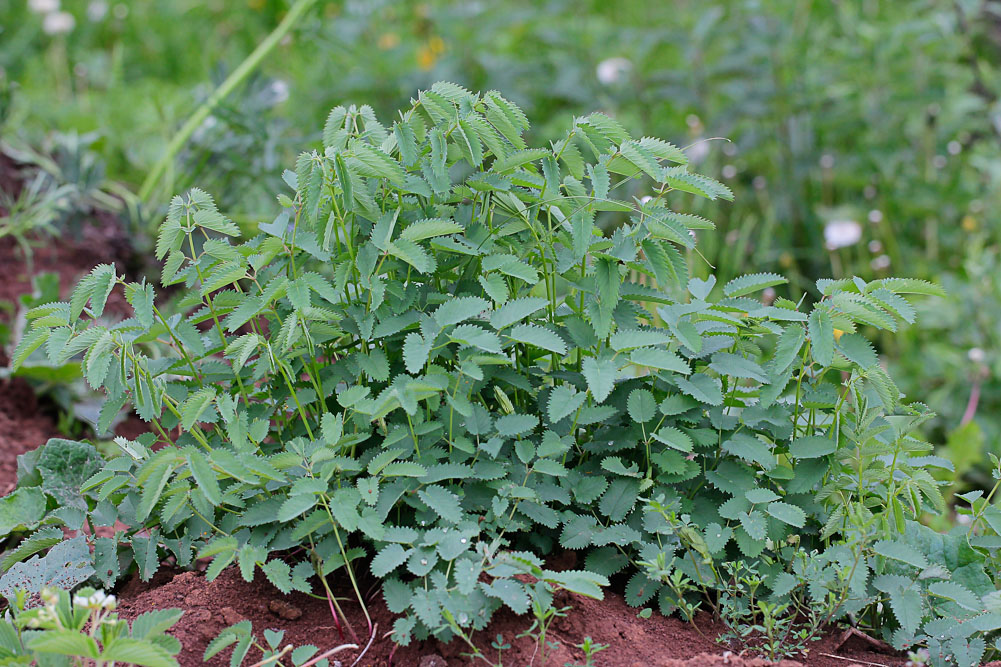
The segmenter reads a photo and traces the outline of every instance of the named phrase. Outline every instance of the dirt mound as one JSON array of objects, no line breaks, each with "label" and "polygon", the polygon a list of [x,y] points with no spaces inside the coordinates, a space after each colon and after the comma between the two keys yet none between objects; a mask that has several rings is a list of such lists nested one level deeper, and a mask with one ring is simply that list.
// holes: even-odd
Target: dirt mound
[{"label": "dirt mound", "polygon": [[48,438],[58,435],[53,419],[40,411],[33,389],[24,380],[16,379],[0,381],[0,495],[4,495],[13,490],[17,472],[17,456],[46,442]]},{"label": "dirt mound", "polygon": [[[62,297],[68,296],[78,279],[100,263],[115,262],[121,273],[134,257],[128,237],[116,216],[106,211],[95,210],[88,213],[87,220],[77,235],[64,234],[57,237],[35,236],[27,240],[32,249],[30,259],[13,237],[0,238],[0,302],[7,302],[16,308],[20,296],[32,291],[31,276],[45,271],[59,274]],[[49,438],[59,435],[53,416],[40,407],[31,386],[21,379],[0,381],[0,495],[11,492],[16,481],[17,456],[42,444]],[[23,186],[21,168],[7,156],[0,152],[0,189],[11,196],[17,196]],[[130,309],[119,291],[115,291],[106,309],[112,315],[128,316]],[[0,323],[10,323],[11,313],[0,307]],[[0,366],[8,366],[9,360],[5,350],[0,346]]]},{"label": "dirt mound", "polygon": [[[584,653],[576,646],[587,636],[610,647],[595,656],[594,665],[613,667],[753,667],[774,664],[760,658],[743,657],[712,640],[722,629],[707,617],[699,617],[696,628],[674,617],[666,618],[655,613],[650,619],[638,618],[636,609],[628,607],[620,595],[608,593],[604,602],[569,594],[557,603],[572,606],[567,616],[553,623],[546,641],[560,644],[547,649],[544,663],[533,639],[516,637],[530,626],[530,618],[499,611],[489,629],[474,636],[474,641],[492,661],[497,661],[497,651],[489,646],[499,633],[510,647],[500,655],[503,666],[561,667],[584,664]],[[131,620],[146,610],[179,607],[186,613],[172,632],[185,647],[178,658],[182,667],[201,666],[204,648],[224,627],[249,619],[262,643],[264,629],[285,630],[283,643],[316,645],[322,652],[353,640],[346,632],[342,640],[325,601],[301,594],[283,595],[258,574],[252,583],[244,582],[234,566],[209,583],[200,572],[185,572],[147,586],[134,580],[121,591],[120,615]],[[457,640],[445,645],[435,641],[415,642],[407,647],[396,647],[388,637],[394,618],[374,592],[368,607],[378,630],[370,648],[359,659],[360,650],[343,651],[335,656],[343,665],[444,667],[470,664],[469,647]],[[814,644],[808,656],[780,663],[785,667],[804,665],[827,667],[848,667],[852,665],[903,665],[903,658],[873,652],[856,638],[837,648],[840,636],[830,636]],[[360,645],[368,641],[365,622],[357,605],[341,603],[360,639]],[[229,663],[228,649],[207,664],[220,667]],[[253,649],[245,664],[252,664],[261,658]],[[349,592],[336,587],[338,598],[348,598]]]}]

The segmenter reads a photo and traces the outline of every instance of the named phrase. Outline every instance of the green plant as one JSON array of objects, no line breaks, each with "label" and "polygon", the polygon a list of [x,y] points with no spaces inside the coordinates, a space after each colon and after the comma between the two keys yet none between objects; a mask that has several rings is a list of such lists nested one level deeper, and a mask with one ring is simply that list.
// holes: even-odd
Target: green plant
[{"label": "green plant", "polygon": [[9,599],[10,605],[0,623],[0,658],[7,664],[33,664],[57,666],[91,666],[100,667],[117,663],[141,665],[145,667],[177,667],[175,656],[181,649],[180,641],[166,633],[180,618],[183,612],[178,609],[155,610],[141,614],[131,623],[119,619],[115,611],[117,604],[115,597],[85,586],[72,595],[63,589],[43,588],[37,598],[35,606],[29,604],[31,597],[23,589]]},{"label": "green plant", "polygon": [[263,667],[267,665],[282,665],[289,661],[295,667],[327,667],[331,656],[346,650],[357,649],[356,644],[342,644],[320,653],[318,647],[311,645],[304,645],[297,647],[290,644],[282,645],[284,631],[268,629],[264,631],[264,644],[253,634],[251,622],[245,620],[225,628],[207,646],[203,656],[206,661],[232,645],[230,663],[232,667],[239,667],[245,660],[251,648],[261,651],[261,658],[253,664],[257,667]]},{"label": "green plant", "polygon": [[598,653],[608,648],[610,645],[594,642],[590,636],[586,636],[581,644],[574,645],[583,651],[585,656],[585,661],[584,665],[574,665],[571,663],[566,663],[566,667],[594,667],[594,656]]},{"label": "green plant", "polygon": [[[579,118],[549,148],[529,148],[522,136],[529,123],[519,108],[494,92],[477,96],[453,84],[435,84],[386,128],[368,107],[336,107],[324,126],[322,151],[304,152],[284,178],[292,190],[277,196],[284,211],[250,240],[234,245],[238,230],[199,189],[173,199],[157,243],[165,285],[183,285],[177,314],[161,313],[151,284],[124,282],[108,264],[95,268],[66,301],[36,307],[13,359],[15,367],[40,346],[57,362],[82,354],[84,377],[107,393],[103,426],[128,402],[156,431],[135,441],[117,440],[123,452],[83,483],[77,494],[87,510],[46,520],[131,526],[94,554],[99,575],[113,558],[150,579],[166,553],[182,566],[209,557],[208,578],[234,562],[248,581],[260,570],[279,590],[311,592],[314,576],[338,624],[347,622],[325,578],[337,570],[348,578],[374,635],[359,582],[364,566],[380,580],[397,641],[456,636],[471,646],[499,606],[549,619],[557,588],[600,598],[608,577],[624,573],[626,602],[640,608],[655,598],[665,613],[708,605],[742,637],[759,625],[772,656],[831,621],[872,622],[881,633],[917,628],[882,608],[878,582],[912,560],[912,540],[932,538],[908,521],[943,508],[939,485],[927,470],[949,466],[912,434],[929,413],[902,398],[861,329],[895,330],[915,315],[904,294],[942,294],[933,284],[905,279],[819,281],[816,303],[805,307],[781,297],[763,303],[750,295],[786,283],[778,274],[752,273],[719,286],[714,276],[690,279],[688,264],[699,259],[692,230],[711,229],[711,221],[667,207],[679,197],[730,198],[729,189],[688,169],[686,153],[659,138],[632,139],[616,121],[600,112]],[[983,568],[992,552],[981,545],[932,577],[964,587],[983,605],[996,586]],[[105,302],[113,289],[122,289],[136,316],[114,326],[101,323]],[[558,548],[586,550],[583,570],[554,572],[543,558]],[[652,199],[617,199],[618,189],[638,179],[652,181]],[[929,603],[917,621],[924,628],[949,611]],[[813,606],[825,611],[804,623],[792,613]],[[607,234],[600,231],[609,216],[627,219]]]}]

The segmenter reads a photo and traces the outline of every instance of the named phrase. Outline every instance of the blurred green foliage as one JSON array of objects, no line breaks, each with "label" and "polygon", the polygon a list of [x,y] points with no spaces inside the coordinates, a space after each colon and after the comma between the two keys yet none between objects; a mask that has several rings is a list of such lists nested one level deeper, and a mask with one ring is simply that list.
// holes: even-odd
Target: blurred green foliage
[{"label": "blurred green foliage", "polygon": [[[723,179],[737,193],[734,204],[690,203],[721,229],[699,241],[707,262],[690,264],[706,275],[711,263],[720,282],[743,272],[777,270],[793,278],[789,297],[815,299],[810,286],[816,277],[906,275],[940,281],[954,297],[922,305],[924,327],[883,339],[881,350],[908,396],[925,401],[940,414],[929,432],[974,484],[984,485],[982,447],[1001,452],[1001,223],[996,219],[1001,181],[999,78],[1001,4],[992,0],[914,0],[909,2],[792,0],[671,1],[538,0],[437,2],[344,0],[321,3],[238,92],[219,107],[193,138],[158,191],[159,201],[196,183],[212,191],[239,222],[270,218],[279,208],[267,193],[279,188],[280,169],[334,104],[365,100],[384,118],[419,89],[444,78],[476,90],[501,89],[539,122],[534,129],[538,139],[552,138],[571,116],[598,109],[613,114],[632,132],[665,137],[685,147],[700,170]],[[109,177],[135,188],[179,125],[278,22],[288,5],[280,0],[136,2],[66,0],[50,13],[54,0],[0,0],[0,111],[3,133],[40,146],[51,131],[93,132]],[[61,24],[50,17],[55,11],[72,15],[72,29]]]}]

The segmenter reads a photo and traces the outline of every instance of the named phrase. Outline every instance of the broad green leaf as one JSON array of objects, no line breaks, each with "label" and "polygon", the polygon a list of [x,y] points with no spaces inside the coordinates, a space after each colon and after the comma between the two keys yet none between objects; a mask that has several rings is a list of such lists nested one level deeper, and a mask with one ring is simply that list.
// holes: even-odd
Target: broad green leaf
[{"label": "broad green leaf", "polygon": [[573,387],[566,385],[562,385],[553,389],[550,393],[548,404],[548,414],[551,423],[555,424],[565,418],[576,412],[584,403],[588,395],[583,392],[577,392]]},{"label": "broad green leaf", "polygon": [[830,316],[827,311],[821,308],[815,308],[811,313],[809,319],[809,332],[811,344],[811,354],[815,362],[824,367],[830,366],[833,361],[834,344],[835,342],[833,325]]},{"label": "broad green leaf", "polygon": [[586,380],[588,388],[597,403],[601,403],[608,397],[614,387],[618,374],[618,366],[615,360],[611,358],[601,358],[587,357],[582,364],[582,372]]},{"label": "broad green leaf", "polygon": [[518,324],[504,335],[516,341],[562,355],[566,354],[566,343],[555,333],[539,325],[525,324]]}]

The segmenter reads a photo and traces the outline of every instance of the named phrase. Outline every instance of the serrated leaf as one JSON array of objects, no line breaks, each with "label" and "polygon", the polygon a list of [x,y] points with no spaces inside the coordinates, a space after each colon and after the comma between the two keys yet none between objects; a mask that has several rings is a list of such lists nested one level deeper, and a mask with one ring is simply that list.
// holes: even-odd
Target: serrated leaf
[{"label": "serrated leaf", "polygon": [[490,308],[490,304],[487,300],[472,296],[448,300],[436,309],[433,315],[434,320],[442,328],[463,322],[465,320],[474,318]]},{"label": "serrated leaf", "polygon": [[627,409],[631,418],[638,423],[644,423],[650,421],[656,416],[658,404],[652,393],[645,389],[639,388],[633,390],[630,394],[627,401]]},{"label": "serrated leaf", "polygon": [[765,511],[772,517],[790,525],[802,528],[805,524],[806,518],[806,514],[800,507],[780,501],[774,501],[765,505]]},{"label": "serrated leaf", "polygon": [[760,273],[741,276],[730,281],[724,286],[724,294],[728,297],[737,297],[742,296],[765,289],[765,288],[784,284],[788,282],[787,279],[779,275],[771,273]]},{"label": "serrated leaf", "polygon": [[522,435],[531,431],[538,425],[539,419],[535,415],[519,414],[513,414],[500,417],[495,421],[495,428],[500,435],[507,437],[513,437]]},{"label": "serrated leaf", "polygon": [[873,546],[873,550],[878,554],[886,558],[899,561],[922,569],[928,566],[927,560],[924,555],[912,546],[903,542],[887,540],[879,540]]},{"label": "serrated leaf", "polygon": [[509,301],[491,314],[491,324],[495,329],[500,330],[518,322],[548,305],[548,299],[537,297],[525,297]]},{"label": "serrated leaf", "polygon": [[618,366],[615,360],[611,358],[601,358],[587,357],[582,364],[582,372],[585,378],[589,390],[597,403],[603,402],[613,390],[618,374]]},{"label": "serrated leaf", "polygon": [[553,389],[550,393],[548,405],[548,414],[550,422],[554,424],[574,413],[583,405],[588,395],[583,392],[577,392],[573,387],[566,385],[562,385]]},{"label": "serrated leaf", "polygon": [[421,273],[426,274],[433,273],[437,265],[433,257],[428,254],[426,250],[413,241],[401,238],[391,242],[387,245],[386,252],[395,257],[405,262]]},{"label": "serrated leaf", "polygon": [[802,459],[812,459],[822,457],[832,453],[837,449],[837,444],[831,439],[825,436],[805,436],[798,438],[791,443],[789,447],[789,453],[793,458]]},{"label": "serrated leaf", "polygon": [[670,371],[687,375],[691,373],[688,363],[679,357],[675,352],[656,347],[634,349],[630,354],[630,362],[637,365],[660,370]]},{"label": "serrated leaf", "polygon": [[504,335],[519,342],[537,347],[561,355],[566,354],[566,343],[555,333],[541,326],[529,324],[518,324]]},{"label": "serrated leaf", "polygon": [[185,430],[190,431],[194,425],[209,407],[212,403],[216,395],[216,388],[209,386],[198,390],[187,398],[181,406],[181,425]]},{"label": "serrated leaf", "polygon": [[454,234],[460,233],[464,230],[460,225],[453,220],[440,218],[431,218],[416,221],[405,227],[401,233],[401,238],[412,241],[416,241]]},{"label": "serrated leaf", "polygon": [[638,496],[638,482],[630,479],[616,479],[609,486],[603,495],[599,504],[600,511],[612,521],[617,522],[624,520],[634,506]]},{"label": "serrated leaf", "polygon": [[462,519],[463,514],[459,497],[443,487],[436,485],[431,485],[419,491],[418,495],[425,504],[446,521],[453,524],[458,524]]},{"label": "serrated leaf", "polygon": [[405,563],[410,554],[410,550],[405,548],[400,544],[392,543],[383,547],[372,560],[370,566],[370,570],[373,575],[380,578],[384,578],[398,567]]},{"label": "serrated leaf", "polygon": [[472,324],[459,325],[448,334],[450,339],[465,345],[470,345],[478,348],[484,351],[494,353],[500,353],[502,349],[500,339],[495,333]]},{"label": "serrated leaf", "polygon": [[638,348],[646,348],[668,343],[672,340],[669,335],[663,331],[645,330],[621,330],[614,333],[609,339],[609,343],[613,350],[619,351],[632,350]]},{"label": "serrated leaf", "polygon": [[403,347],[403,356],[406,368],[408,372],[414,375],[419,374],[427,362],[432,346],[432,342],[427,340],[418,333],[412,332],[406,336]]}]

